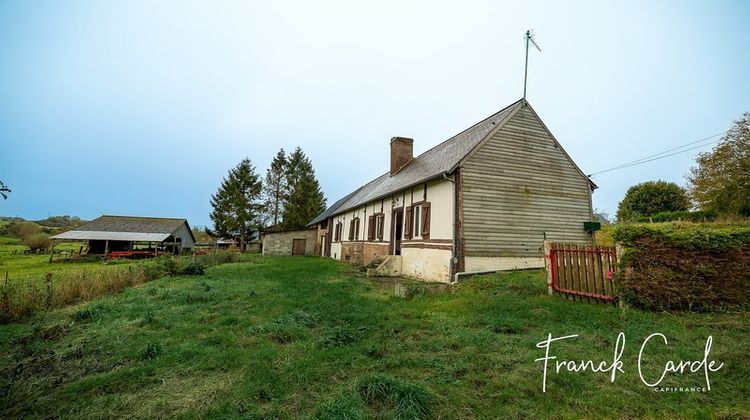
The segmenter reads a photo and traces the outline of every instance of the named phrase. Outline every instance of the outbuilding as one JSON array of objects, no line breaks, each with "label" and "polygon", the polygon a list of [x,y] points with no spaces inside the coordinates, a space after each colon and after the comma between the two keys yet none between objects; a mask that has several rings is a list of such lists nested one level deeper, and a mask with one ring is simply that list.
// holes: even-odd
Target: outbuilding
[{"label": "outbuilding", "polygon": [[264,232],[263,236],[262,255],[269,256],[316,255],[316,228],[309,228],[306,229],[271,232]]},{"label": "outbuilding", "polygon": [[52,236],[53,246],[56,242],[71,241],[87,241],[87,254],[100,255],[108,255],[114,252],[136,251],[137,245],[146,245],[145,250],[153,253],[164,251],[177,254],[192,249],[196,242],[189,225],[186,219],[105,215],[71,230]]}]

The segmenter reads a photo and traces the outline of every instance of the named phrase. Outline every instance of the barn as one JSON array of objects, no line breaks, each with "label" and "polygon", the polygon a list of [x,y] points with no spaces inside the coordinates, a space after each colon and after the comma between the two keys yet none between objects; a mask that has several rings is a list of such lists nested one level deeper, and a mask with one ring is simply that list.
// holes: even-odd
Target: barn
[{"label": "barn", "polygon": [[192,249],[196,242],[189,225],[186,219],[104,215],[74,229],[52,236],[53,245],[58,242],[69,241],[87,241],[86,253],[92,255],[107,255],[113,252],[125,252],[139,249],[152,252],[169,252],[177,254]]}]

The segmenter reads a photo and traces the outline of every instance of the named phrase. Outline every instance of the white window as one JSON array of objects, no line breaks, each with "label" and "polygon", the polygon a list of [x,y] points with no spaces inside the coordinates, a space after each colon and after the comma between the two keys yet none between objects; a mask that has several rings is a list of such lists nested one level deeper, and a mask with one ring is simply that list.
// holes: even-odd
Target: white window
[{"label": "white window", "polygon": [[382,240],[383,234],[383,215],[379,215],[375,217],[375,235],[372,235],[378,240]]},{"label": "white window", "polygon": [[418,205],[413,207],[413,237],[417,238],[421,237],[422,231],[421,233],[422,222],[421,224],[422,218],[422,205]]}]

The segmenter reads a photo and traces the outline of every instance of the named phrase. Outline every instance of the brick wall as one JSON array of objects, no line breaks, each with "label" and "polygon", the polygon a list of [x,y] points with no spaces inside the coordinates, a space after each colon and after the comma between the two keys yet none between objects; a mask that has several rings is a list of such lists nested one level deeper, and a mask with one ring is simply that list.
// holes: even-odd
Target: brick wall
[{"label": "brick wall", "polygon": [[315,255],[316,239],[316,230],[303,230],[272,233],[266,233],[263,240],[263,256],[292,256],[292,245],[294,239],[305,239],[305,255]]},{"label": "brick wall", "polygon": [[351,262],[360,263],[364,265],[368,264],[377,257],[389,255],[389,243],[375,243],[353,242],[342,242],[342,260]]}]

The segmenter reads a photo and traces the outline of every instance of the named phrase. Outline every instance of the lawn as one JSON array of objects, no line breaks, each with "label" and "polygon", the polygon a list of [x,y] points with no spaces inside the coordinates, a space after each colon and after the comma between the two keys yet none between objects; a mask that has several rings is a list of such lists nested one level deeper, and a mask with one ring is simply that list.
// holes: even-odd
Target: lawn
[{"label": "lawn", "polygon": [[[546,295],[543,271],[524,271],[470,278],[455,287],[402,280],[363,278],[346,265],[315,258],[256,258],[248,262],[211,267],[203,277],[165,277],[86,304],[53,311],[26,323],[0,326],[0,418],[21,417],[234,417],[409,418],[544,417],[750,417],[750,366],[747,361],[750,333],[748,313],[702,314],[650,313],[571,301]],[[654,341],[648,348],[644,374],[653,379],[667,360],[700,360],[708,335],[714,336],[710,359],[725,363],[721,370],[710,373],[710,392],[654,392],[640,381],[636,362],[641,342],[654,331],[668,335],[669,347]],[[622,370],[611,384],[608,374],[588,372],[549,374],[546,393],[542,393],[542,350],[534,346],[549,335],[579,334],[580,338],[554,343],[553,354],[569,359],[611,360],[619,331],[627,335]],[[669,375],[661,386],[705,387],[703,371]],[[393,296],[394,282],[406,283],[415,296],[406,299]]]}]

